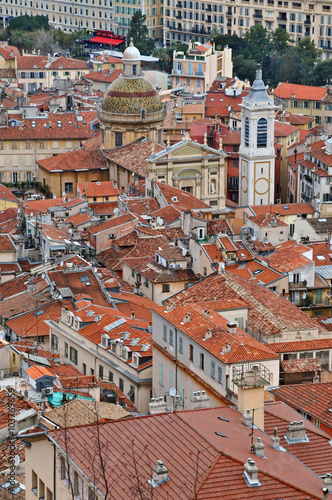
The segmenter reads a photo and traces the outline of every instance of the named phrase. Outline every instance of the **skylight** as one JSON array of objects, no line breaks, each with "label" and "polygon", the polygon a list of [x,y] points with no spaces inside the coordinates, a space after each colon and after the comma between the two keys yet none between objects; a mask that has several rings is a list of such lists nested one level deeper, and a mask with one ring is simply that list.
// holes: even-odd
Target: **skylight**
[{"label": "skylight", "polygon": [[259,269],[255,271],[252,273],[255,275],[257,275],[263,272],[263,269]]},{"label": "skylight", "polygon": [[327,222],[327,219],[325,218],[320,218],[319,217],[318,222]]},{"label": "skylight", "polygon": [[122,318],[121,318],[116,321],[106,326],[105,326],[104,330],[108,332],[120,326],[125,323],[126,323],[126,319]]},{"label": "skylight", "polygon": [[285,210],[289,210],[289,206],[288,205],[284,205],[283,208]]},{"label": "skylight", "polygon": [[34,316],[36,316],[36,317],[41,315],[45,313],[45,310],[43,309],[39,311],[38,310],[35,314],[34,312]]},{"label": "skylight", "polygon": [[318,255],[315,257],[319,260],[325,260],[325,257],[322,255]]},{"label": "skylight", "polygon": [[82,283],[89,282],[90,280],[88,276],[83,276],[81,277],[80,278],[80,279]]}]

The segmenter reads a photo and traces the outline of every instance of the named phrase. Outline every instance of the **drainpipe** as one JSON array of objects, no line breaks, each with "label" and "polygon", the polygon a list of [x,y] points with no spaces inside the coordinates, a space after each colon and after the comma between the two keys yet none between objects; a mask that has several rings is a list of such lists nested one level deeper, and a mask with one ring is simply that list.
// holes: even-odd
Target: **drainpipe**
[{"label": "drainpipe", "polygon": [[53,448],[54,452],[53,457],[53,499],[56,500],[56,448],[54,442],[53,444]]},{"label": "drainpipe", "polygon": [[[177,362],[177,351],[178,339],[178,335],[177,328],[175,328],[175,359]],[[175,363],[175,387],[178,394],[178,385],[177,381],[178,369],[177,363]]]}]

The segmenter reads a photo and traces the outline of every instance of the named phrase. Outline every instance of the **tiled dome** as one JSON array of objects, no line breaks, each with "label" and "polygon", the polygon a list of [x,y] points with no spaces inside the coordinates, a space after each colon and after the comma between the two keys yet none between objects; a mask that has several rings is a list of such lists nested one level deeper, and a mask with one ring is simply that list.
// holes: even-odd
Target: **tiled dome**
[{"label": "tiled dome", "polygon": [[142,77],[134,78],[129,78],[119,77],[110,85],[105,94],[102,105],[102,110],[106,112],[122,114],[140,114],[142,109],[144,107],[147,113],[154,113],[162,110],[162,104],[161,99],[157,91],[151,83]]}]

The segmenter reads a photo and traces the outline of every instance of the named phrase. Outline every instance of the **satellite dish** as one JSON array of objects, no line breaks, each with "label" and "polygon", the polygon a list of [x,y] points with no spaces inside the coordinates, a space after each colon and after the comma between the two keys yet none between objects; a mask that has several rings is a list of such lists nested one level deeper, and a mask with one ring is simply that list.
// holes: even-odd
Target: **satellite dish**
[{"label": "satellite dish", "polygon": [[14,463],[15,467],[18,467],[20,463],[20,459],[19,455],[15,455],[14,459]]},{"label": "satellite dish", "polygon": [[304,292],[302,295],[302,299],[305,299],[307,296],[308,295]]},{"label": "satellite dish", "polygon": [[256,237],[254,236],[253,235],[251,239],[253,240],[251,241],[256,241]]},{"label": "satellite dish", "polygon": [[298,237],[296,233],[294,233],[293,236],[293,240],[296,241]]},{"label": "satellite dish", "polygon": [[173,386],[171,389],[170,387],[169,394],[171,397],[175,397],[176,395],[176,390]]}]

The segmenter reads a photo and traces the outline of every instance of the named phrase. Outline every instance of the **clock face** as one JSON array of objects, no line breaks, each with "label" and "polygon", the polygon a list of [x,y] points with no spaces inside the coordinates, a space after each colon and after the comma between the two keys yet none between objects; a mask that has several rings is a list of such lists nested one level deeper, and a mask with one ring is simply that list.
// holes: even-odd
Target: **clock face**
[{"label": "clock face", "polygon": [[243,175],[241,178],[241,188],[242,192],[246,193],[247,192],[248,184],[246,176]]}]

